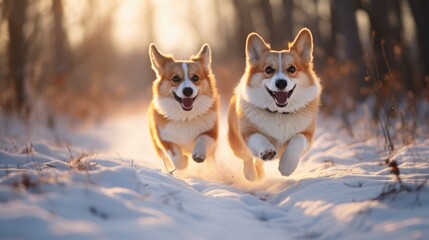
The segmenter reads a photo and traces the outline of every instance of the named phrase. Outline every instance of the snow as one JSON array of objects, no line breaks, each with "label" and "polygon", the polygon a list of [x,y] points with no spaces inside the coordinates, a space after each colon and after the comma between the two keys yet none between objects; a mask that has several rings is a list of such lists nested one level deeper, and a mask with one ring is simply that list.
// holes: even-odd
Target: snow
[{"label": "snow", "polygon": [[[357,137],[351,138],[335,119],[320,117],[316,136],[313,146],[290,177],[282,177],[277,170],[278,161],[266,162],[267,177],[263,181],[252,183],[245,180],[242,173],[242,162],[234,157],[226,142],[225,118],[222,122],[219,147],[216,156],[217,166],[192,163],[186,171],[175,171],[173,175],[165,173],[163,162],[156,157],[150,141],[145,113],[139,113],[130,116],[114,118],[97,124],[71,128],[62,125],[51,129],[38,125],[26,127],[15,120],[0,120],[0,239],[173,239],[384,239],[429,239],[429,190],[424,183],[429,177],[429,139],[419,138],[411,146],[399,146],[391,158],[397,161],[401,172],[402,189],[383,161],[388,157],[383,149],[383,140],[364,131]],[[382,195],[392,189],[395,193]]]}]

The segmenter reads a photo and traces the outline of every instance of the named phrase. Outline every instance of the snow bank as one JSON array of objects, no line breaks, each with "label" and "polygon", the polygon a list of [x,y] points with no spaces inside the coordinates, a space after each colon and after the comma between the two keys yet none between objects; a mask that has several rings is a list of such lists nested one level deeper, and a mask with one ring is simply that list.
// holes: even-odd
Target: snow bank
[{"label": "snow bank", "polygon": [[[144,113],[136,116],[106,122],[95,128],[89,128],[80,131],[56,130],[55,134],[31,134],[32,139],[20,139],[4,132],[0,139],[0,238],[27,239],[49,239],[58,237],[70,239],[273,239],[319,238],[326,239],[424,239],[429,237],[429,188],[423,184],[429,177],[429,139],[417,139],[414,145],[398,149],[393,157],[399,164],[403,188],[399,186],[390,171],[382,162],[385,157],[380,140],[372,138],[361,141],[353,139],[334,127],[337,123],[333,120],[321,119],[313,147],[290,177],[281,177],[277,171],[276,162],[266,162],[267,180],[255,183],[248,183],[241,174],[241,161],[233,157],[225,142],[221,142],[217,156],[219,161],[215,172],[200,164],[191,164],[190,169],[170,175],[163,172],[163,164],[156,157],[149,143]],[[221,141],[225,140],[225,129],[222,124]]]}]

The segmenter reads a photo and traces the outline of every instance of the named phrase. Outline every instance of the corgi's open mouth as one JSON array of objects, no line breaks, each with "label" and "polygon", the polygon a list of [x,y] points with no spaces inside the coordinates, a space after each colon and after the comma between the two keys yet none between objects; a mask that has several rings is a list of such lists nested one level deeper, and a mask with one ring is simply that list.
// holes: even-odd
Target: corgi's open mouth
[{"label": "corgi's open mouth", "polygon": [[198,95],[192,98],[186,98],[188,97],[182,98],[178,97],[174,91],[173,90],[173,94],[176,100],[180,103],[183,110],[188,111],[192,110],[193,106],[193,103],[195,99],[196,99]]},{"label": "corgi's open mouth", "polygon": [[273,98],[275,102],[278,107],[286,107],[288,103],[288,99],[290,98],[294,91],[296,87],[296,85],[289,91],[284,91],[280,92],[272,91],[266,86],[265,87],[268,92]]}]

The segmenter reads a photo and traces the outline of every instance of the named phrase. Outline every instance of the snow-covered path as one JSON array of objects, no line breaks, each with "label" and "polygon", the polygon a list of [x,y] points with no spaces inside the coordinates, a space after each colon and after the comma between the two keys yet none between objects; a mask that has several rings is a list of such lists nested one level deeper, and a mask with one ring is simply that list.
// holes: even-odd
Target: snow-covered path
[{"label": "snow-covered path", "polygon": [[[412,191],[429,177],[429,140],[418,140],[414,146],[399,148],[393,158],[399,163],[403,183],[410,188],[410,192],[403,191],[386,196],[383,200],[373,200],[396,183],[388,168],[382,164],[381,144],[375,139],[357,141],[335,128],[335,122],[324,120],[320,122],[314,145],[291,178],[281,177],[276,170],[276,161],[266,163],[268,178],[261,182],[251,183],[245,181],[241,173],[241,162],[233,157],[225,142],[221,142],[217,157],[219,161],[216,173],[202,165],[192,164],[187,172],[174,172],[175,176],[162,172],[163,164],[155,156],[148,139],[147,127],[144,114],[107,121],[96,128],[89,128],[79,132],[69,131],[53,134],[69,144],[53,144],[49,134],[33,134],[31,139],[21,142],[9,136],[2,136],[0,149],[0,238],[35,239],[47,239],[57,237],[87,239],[297,239],[305,238],[328,239],[427,239],[429,235],[429,189],[426,185],[418,191]],[[220,141],[225,140],[224,131]]]}]

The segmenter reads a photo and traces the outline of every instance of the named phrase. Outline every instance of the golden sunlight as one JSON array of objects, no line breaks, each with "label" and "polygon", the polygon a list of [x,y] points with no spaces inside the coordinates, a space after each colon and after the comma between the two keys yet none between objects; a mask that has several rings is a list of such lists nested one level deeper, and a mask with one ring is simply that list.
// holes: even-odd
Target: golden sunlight
[{"label": "golden sunlight", "polygon": [[212,42],[216,29],[214,18],[214,13],[207,10],[213,7],[213,2],[202,1],[192,2],[195,4],[186,4],[182,1],[163,0],[159,1],[151,1],[127,0],[121,2],[115,13],[114,28],[114,39],[121,51],[128,52],[135,50],[146,50],[148,42],[154,42],[159,46],[162,51],[177,53],[179,57],[186,58],[193,52],[196,51],[203,42]]}]

